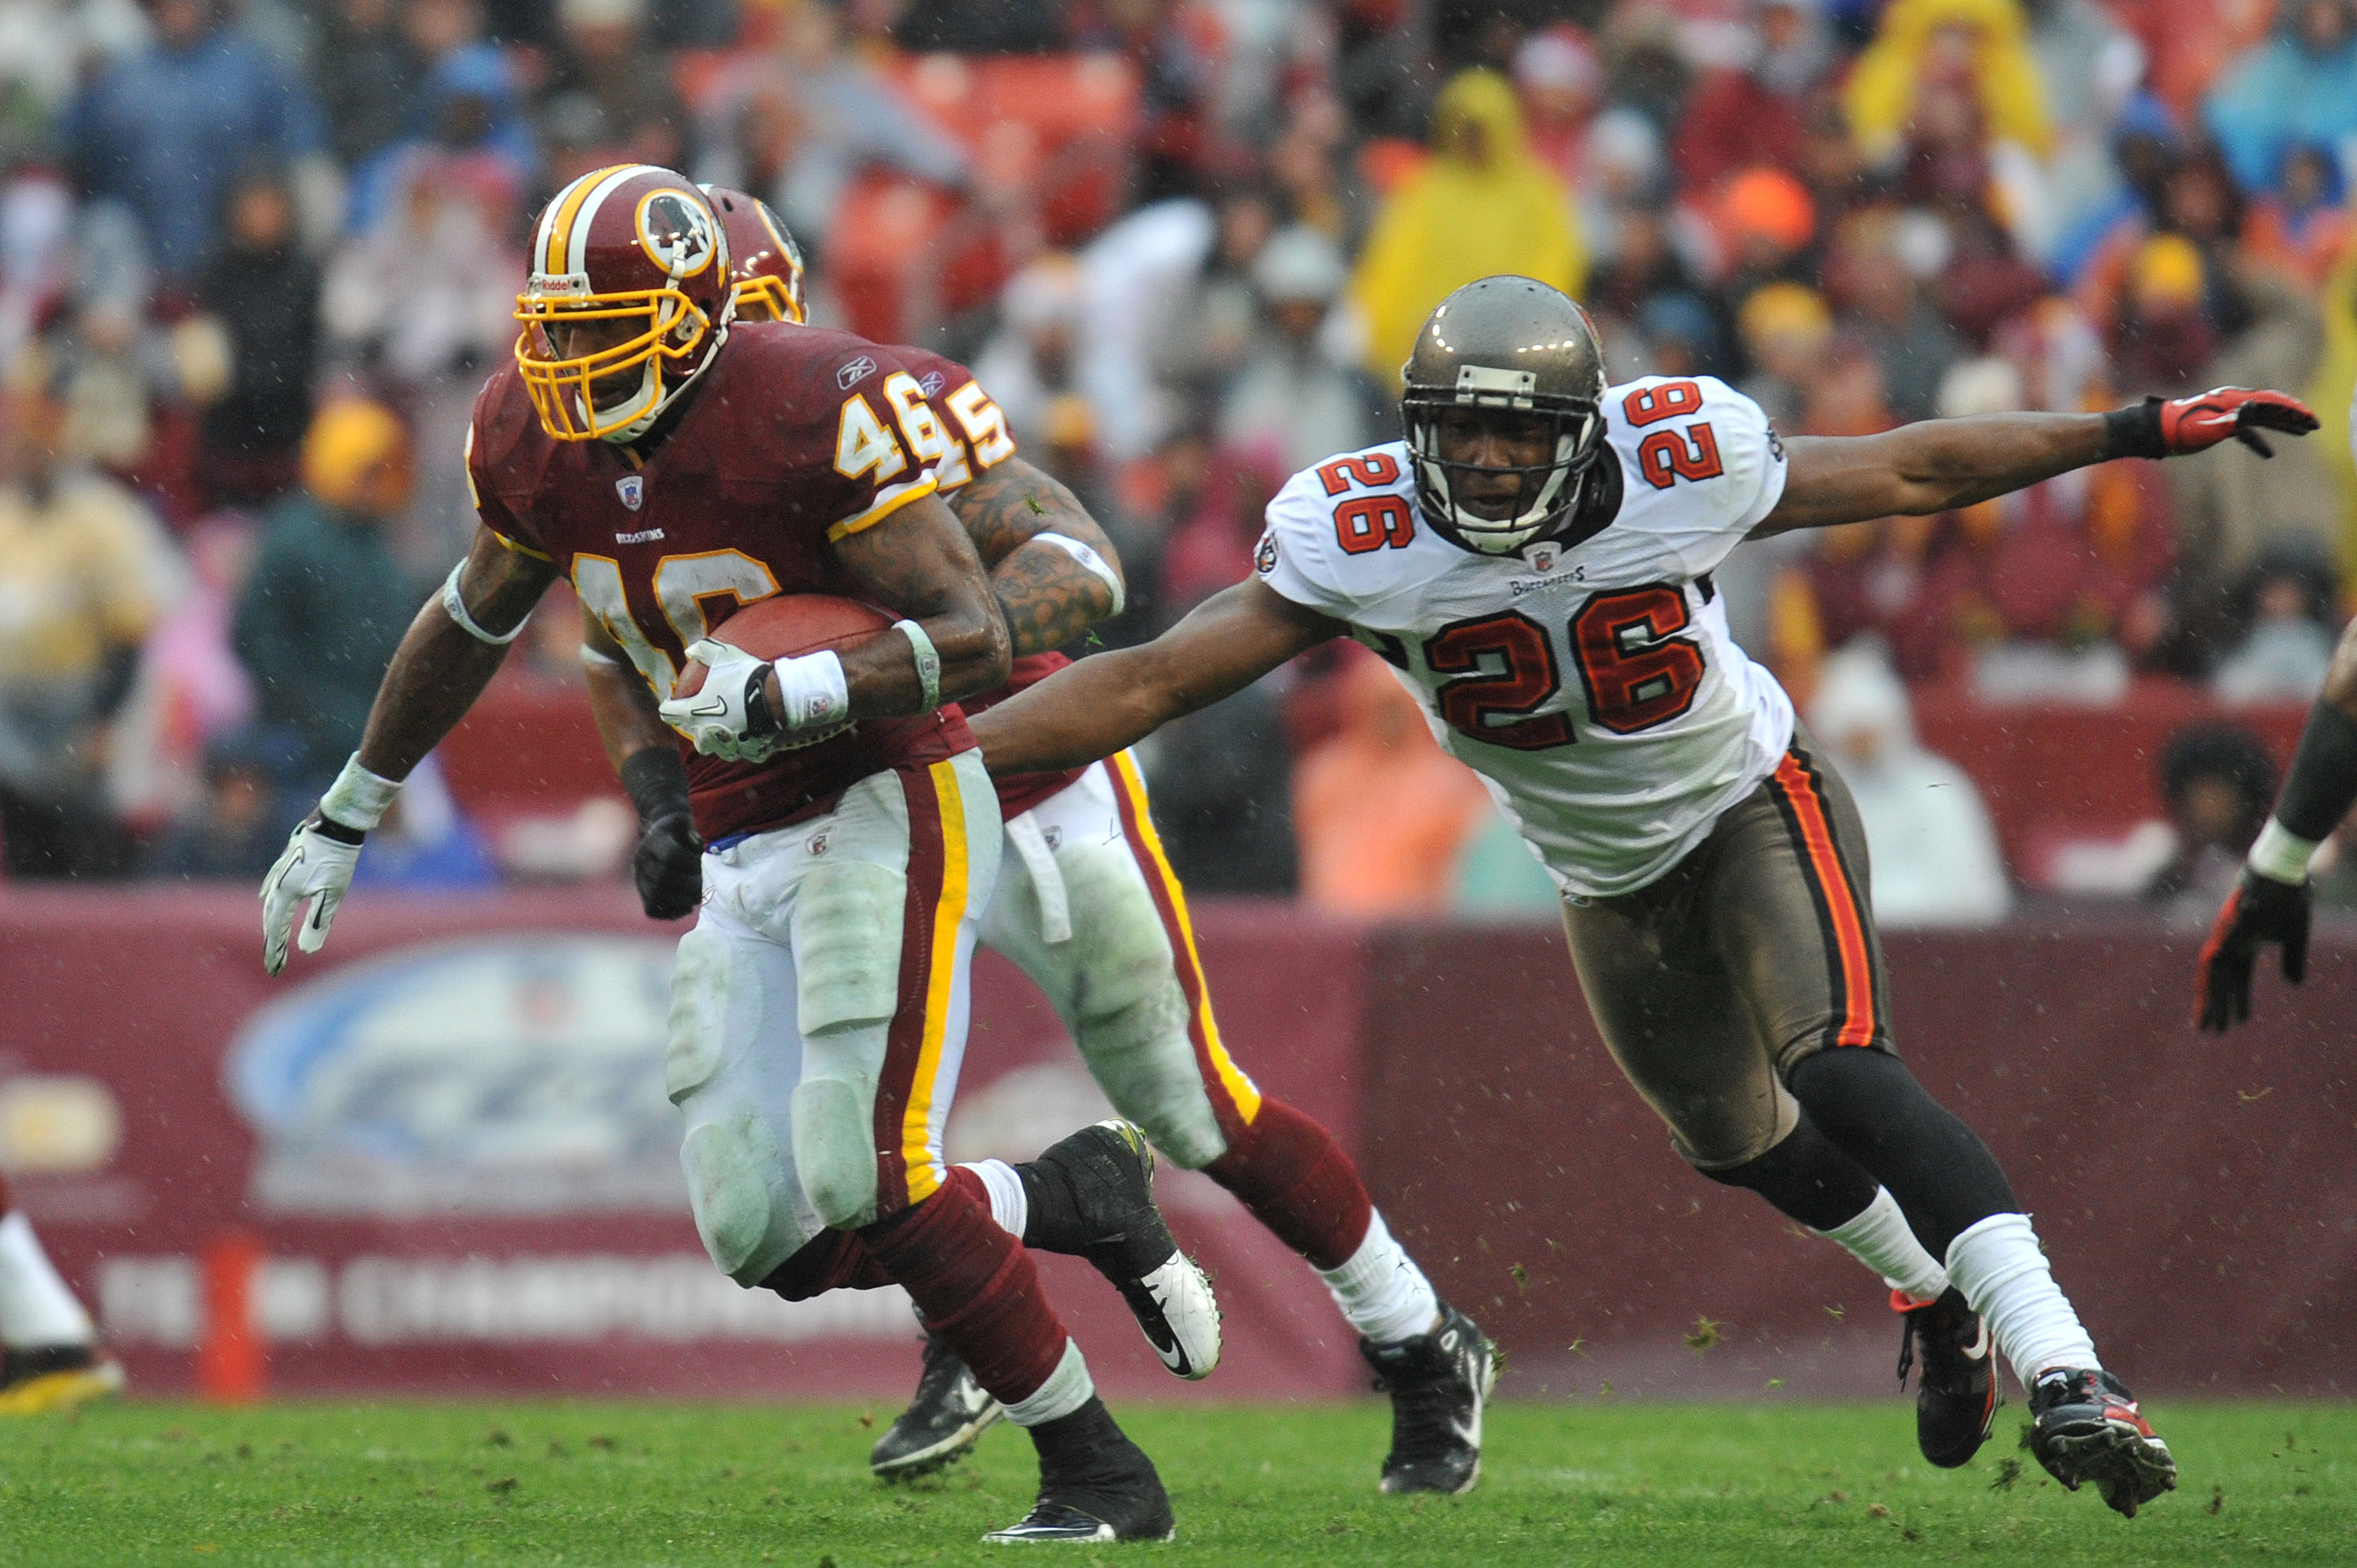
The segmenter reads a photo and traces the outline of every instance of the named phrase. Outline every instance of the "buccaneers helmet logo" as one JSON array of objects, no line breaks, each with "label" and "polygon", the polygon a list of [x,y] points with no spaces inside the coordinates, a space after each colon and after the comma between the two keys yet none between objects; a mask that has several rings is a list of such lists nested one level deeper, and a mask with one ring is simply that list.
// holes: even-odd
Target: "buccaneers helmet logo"
[{"label": "buccaneers helmet logo", "polygon": [[637,215],[637,232],[641,248],[674,282],[701,274],[713,261],[716,246],[716,227],[708,212],[682,191],[656,190],[641,203]]}]

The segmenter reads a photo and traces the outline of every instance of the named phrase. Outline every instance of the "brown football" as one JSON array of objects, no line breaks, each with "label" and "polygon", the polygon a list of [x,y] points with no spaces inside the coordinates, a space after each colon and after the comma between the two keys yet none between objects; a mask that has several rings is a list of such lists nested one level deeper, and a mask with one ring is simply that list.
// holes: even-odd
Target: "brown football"
[{"label": "brown football", "polygon": [[[842,652],[863,643],[893,626],[896,617],[849,597],[817,594],[771,596],[739,607],[711,622],[709,636],[741,649],[759,659],[770,661],[827,648]],[[699,691],[708,671],[702,663],[689,660],[673,689],[675,696],[692,696]]]}]

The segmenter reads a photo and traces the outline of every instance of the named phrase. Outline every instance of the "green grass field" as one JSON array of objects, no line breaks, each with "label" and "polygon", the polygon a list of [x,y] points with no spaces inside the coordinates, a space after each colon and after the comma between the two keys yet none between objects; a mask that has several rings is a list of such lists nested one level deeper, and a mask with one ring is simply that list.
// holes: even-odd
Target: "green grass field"
[{"label": "green grass field", "polygon": [[[1209,1564],[1681,1564],[2081,1563],[2357,1563],[2357,1405],[2190,1403],[2158,1412],[2183,1467],[2182,1489],[2129,1522],[2052,1485],[2015,1448],[2019,1406],[2000,1413],[1999,1438],[1966,1470],[1933,1472],[1912,1453],[1911,1411],[1897,1401],[1877,1406],[1517,1403],[1492,1408],[1483,1483],[1467,1498],[1384,1499],[1372,1486],[1389,1414],[1375,1402],[1328,1408],[1129,1408],[1128,1427],[1157,1457],[1178,1509],[1179,1541],[1169,1547],[1031,1549],[1088,1562],[1176,1558]],[[889,1490],[869,1480],[863,1461],[882,1408],[471,1402],[281,1405],[240,1411],[135,1402],[0,1426],[0,1563],[15,1568],[94,1564],[614,1565],[787,1563],[807,1568],[1006,1562],[974,1538],[1024,1512],[1033,1475],[1028,1442],[1004,1424],[986,1434],[978,1455],[940,1480]]]}]

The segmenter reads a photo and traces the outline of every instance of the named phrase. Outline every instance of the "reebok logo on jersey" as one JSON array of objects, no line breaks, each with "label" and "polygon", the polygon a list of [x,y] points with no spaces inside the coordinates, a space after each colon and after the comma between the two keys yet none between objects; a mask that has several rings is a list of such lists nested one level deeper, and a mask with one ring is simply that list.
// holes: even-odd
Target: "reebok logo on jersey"
[{"label": "reebok logo on jersey", "polygon": [[920,389],[929,400],[938,395],[945,383],[945,377],[942,372],[937,371],[927,373],[919,382]]},{"label": "reebok logo on jersey", "polygon": [[644,480],[642,475],[634,473],[619,478],[616,482],[616,489],[623,504],[630,510],[636,511],[641,509],[644,493]]},{"label": "reebok logo on jersey", "polygon": [[874,358],[863,355],[839,367],[836,376],[839,390],[848,391],[860,381],[874,373],[877,367]]}]

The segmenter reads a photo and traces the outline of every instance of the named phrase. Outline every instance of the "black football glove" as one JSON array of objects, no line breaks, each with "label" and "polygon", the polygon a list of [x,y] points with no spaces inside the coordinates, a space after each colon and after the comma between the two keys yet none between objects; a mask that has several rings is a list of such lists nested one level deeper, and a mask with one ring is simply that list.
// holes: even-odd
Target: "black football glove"
[{"label": "black football glove", "polygon": [[2312,886],[2306,879],[2290,885],[2244,868],[2239,886],[2222,904],[2197,962],[2196,1026],[2222,1033],[2250,1016],[2253,971],[2261,948],[2269,941],[2281,943],[2281,969],[2286,981],[2298,985],[2303,979],[2311,918]]},{"label": "black football glove", "polygon": [[662,921],[682,918],[694,910],[701,899],[703,845],[689,814],[683,811],[663,814],[645,825],[632,860],[633,876],[646,916]]}]

